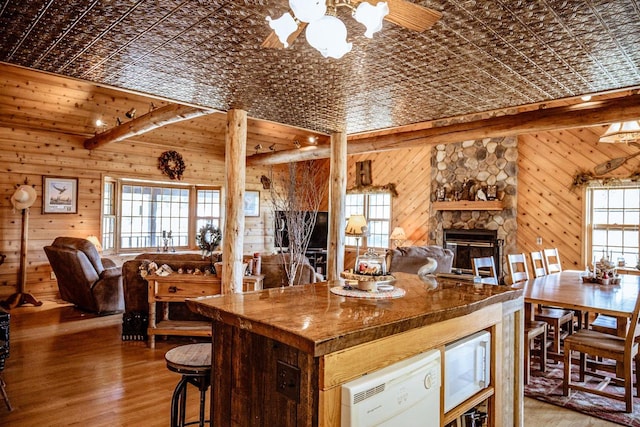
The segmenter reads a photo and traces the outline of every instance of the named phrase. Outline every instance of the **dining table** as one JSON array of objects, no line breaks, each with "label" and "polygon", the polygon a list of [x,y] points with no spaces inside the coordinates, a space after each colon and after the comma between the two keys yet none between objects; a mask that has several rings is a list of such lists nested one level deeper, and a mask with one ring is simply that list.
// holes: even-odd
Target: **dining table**
[{"label": "dining table", "polygon": [[540,304],[591,313],[608,315],[616,318],[617,335],[622,337],[626,335],[627,325],[635,307],[640,291],[640,276],[632,275],[620,275],[620,283],[606,285],[583,279],[584,271],[567,270],[560,272],[527,280],[513,285],[513,289],[522,289],[525,302],[525,315],[527,319],[534,320],[535,313],[534,306]]}]

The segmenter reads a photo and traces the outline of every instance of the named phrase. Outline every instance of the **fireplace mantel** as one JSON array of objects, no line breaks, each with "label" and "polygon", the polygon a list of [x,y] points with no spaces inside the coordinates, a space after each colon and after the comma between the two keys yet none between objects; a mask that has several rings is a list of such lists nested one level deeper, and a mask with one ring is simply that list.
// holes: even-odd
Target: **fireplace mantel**
[{"label": "fireplace mantel", "polygon": [[433,210],[446,211],[499,211],[503,210],[503,202],[500,200],[495,200],[491,201],[452,201],[432,202],[432,206]]}]

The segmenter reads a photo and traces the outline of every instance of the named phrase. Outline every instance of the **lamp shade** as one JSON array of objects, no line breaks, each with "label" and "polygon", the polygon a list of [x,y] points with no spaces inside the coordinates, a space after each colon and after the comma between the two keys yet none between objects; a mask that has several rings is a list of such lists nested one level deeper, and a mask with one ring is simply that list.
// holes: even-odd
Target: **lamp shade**
[{"label": "lamp shade", "polygon": [[96,248],[99,251],[97,252],[102,252],[103,250],[103,248],[100,241],[97,236],[93,235],[90,235],[86,237],[86,240],[90,241]]},{"label": "lamp shade", "polygon": [[327,9],[325,0],[289,0],[290,7],[297,19],[303,22],[309,23],[321,18],[325,14]]},{"label": "lamp shade", "polygon": [[270,26],[274,31],[285,48],[289,47],[288,39],[291,34],[297,30],[298,26],[293,17],[289,13],[285,13],[279,18],[274,20],[269,16],[265,19],[268,21]]},{"label": "lamp shade", "polygon": [[380,2],[375,6],[372,5],[366,2],[361,2],[358,6],[354,14],[354,17],[356,21],[362,24],[366,27],[366,31],[364,35],[369,38],[372,38],[374,33],[380,31],[382,28],[382,22],[384,18],[390,12],[386,2]]},{"label": "lamp shade", "polygon": [[359,237],[366,233],[367,223],[365,217],[362,215],[351,215],[347,223],[345,231],[345,236],[355,237]]},{"label": "lamp shade", "polygon": [[407,238],[406,234],[403,228],[401,227],[395,227],[390,236],[391,241],[392,240],[406,240]]},{"label": "lamp shade", "polygon": [[600,137],[599,142],[608,143],[626,143],[640,140],[640,120],[633,120],[635,121],[618,122],[611,124],[605,133]]},{"label": "lamp shade", "polygon": [[306,27],[305,33],[308,43],[317,50],[325,57],[332,57],[339,60],[345,54],[351,51],[352,47],[352,43],[346,43],[347,31],[345,24],[340,20],[333,16],[326,15],[310,23]]}]

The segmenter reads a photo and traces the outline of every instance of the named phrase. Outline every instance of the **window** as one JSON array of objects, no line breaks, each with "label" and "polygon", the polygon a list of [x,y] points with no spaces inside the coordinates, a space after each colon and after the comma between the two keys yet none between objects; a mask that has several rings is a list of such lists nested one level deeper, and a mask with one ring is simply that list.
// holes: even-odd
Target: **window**
[{"label": "window", "polygon": [[196,204],[196,233],[202,227],[208,224],[211,224],[216,227],[220,227],[220,220],[219,216],[221,209],[220,190],[211,188],[212,189],[197,189]]},{"label": "window", "polygon": [[102,223],[102,246],[104,250],[111,250],[115,248],[115,232],[116,222],[115,193],[116,183],[112,180],[106,179],[104,183],[103,200],[103,210],[102,214],[103,218]]},{"label": "window", "polygon": [[[208,223],[220,227],[220,189],[212,187],[199,187],[179,185],[172,185],[123,180],[119,181],[105,180],[103,196],[103,239],[110,245],[105,247],[116,251],[160,249],[166,244],[172,248],[189,248],[195,245],[195,237],[199,228]],[[119,214],[115,213],[116,200],[118,200]]]},{"label": "window", "polygon": [[638,261],[638,251],[640,239],[640,183],[628,183],[620,185],[610,186],[593,185],[587,188],[587,230],[591,230],[587,240],[588,244],[588,262],[598,261],[605,255],[612,261],[617,264],[619,260],[624,259],[627,266],[635,266]]},{"label": "window", "polygon": [[[389,247],[390,224],[391,218],[391,195],[388,193],[374,193],[370,194],[355,193],[346,195],[345,210],[347,219],[353,214],[361,214],[365,216],[369,229],[368,235],[361,238],[361,246],[366,247],[370,247],[385,248]],[[356,238],[352,237],[345,237],[345,244],[355,246],[356,244]]]}]

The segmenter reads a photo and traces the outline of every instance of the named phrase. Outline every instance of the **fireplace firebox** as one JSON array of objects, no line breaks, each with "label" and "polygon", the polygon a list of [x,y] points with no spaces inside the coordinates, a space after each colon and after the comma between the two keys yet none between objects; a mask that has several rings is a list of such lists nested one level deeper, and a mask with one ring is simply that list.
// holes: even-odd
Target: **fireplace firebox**
[{"label": "fireplace firebox", "polygon": [[496,273],[500,282],[503,276],[501,259],[502,241],[497,238],[497,231],[493,230],[475,229],[444,229],[443,234],[444,239],[443,246],[454,251],[453,271],[457,270],[471,275],[473,271],[472,264],[472,258],[493,256],[496,267]]}]

